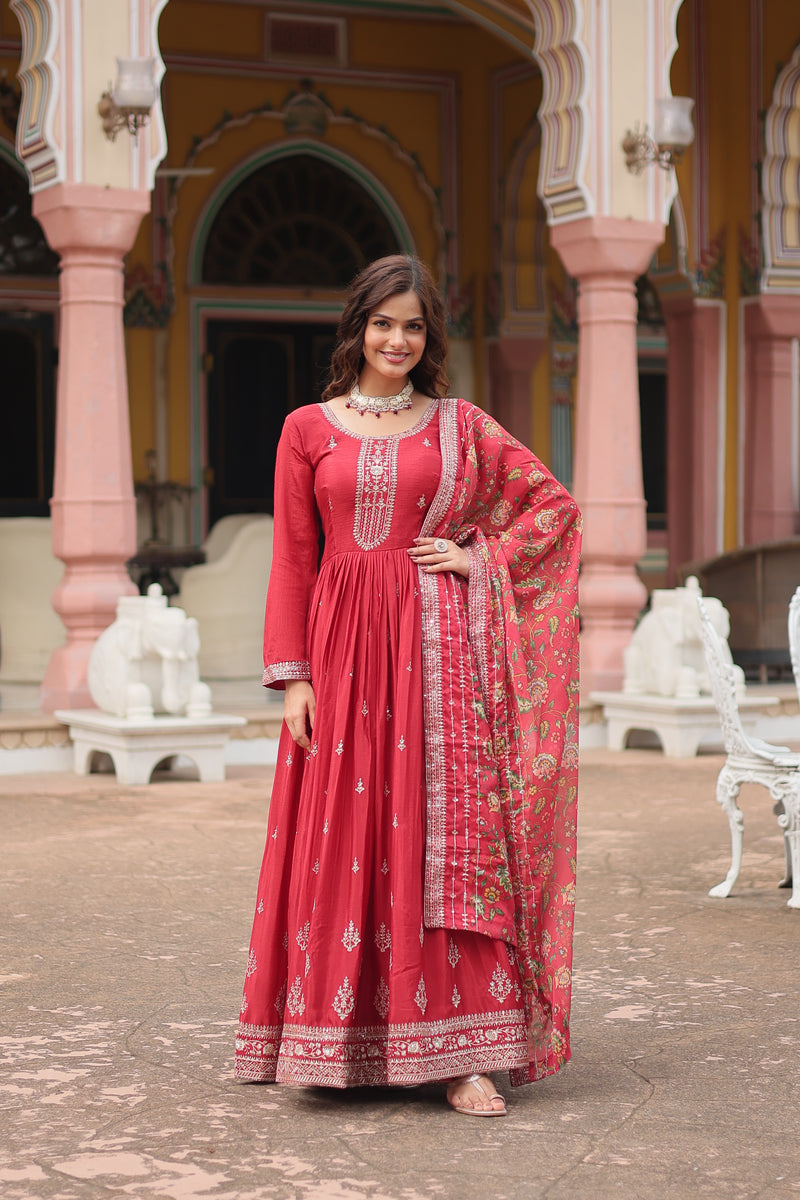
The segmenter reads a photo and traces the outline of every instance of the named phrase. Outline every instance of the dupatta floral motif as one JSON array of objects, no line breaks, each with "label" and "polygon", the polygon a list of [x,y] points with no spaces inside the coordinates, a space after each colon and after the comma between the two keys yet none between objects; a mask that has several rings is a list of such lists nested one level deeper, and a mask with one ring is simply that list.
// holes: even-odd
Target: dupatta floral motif
[{"label": "dupatta floral motif", "polygon": [[529,1068],[512,1072],[512,1084],[528,1082],[554,1072],[568,1060],[576,853],[578,642],[577,590],[581,526],[576,502],[533,455],[485,413],[463,400],[441,400],[440,425],[443,466],[440,485],[421,534],[448,537],[462,545],[470,556],[469,583],[450,573],[421,575],[426,761],[428,804],[424,921],[431,927],[469,929],[502,939],[514,947],[523,986],[529,1037]]}]

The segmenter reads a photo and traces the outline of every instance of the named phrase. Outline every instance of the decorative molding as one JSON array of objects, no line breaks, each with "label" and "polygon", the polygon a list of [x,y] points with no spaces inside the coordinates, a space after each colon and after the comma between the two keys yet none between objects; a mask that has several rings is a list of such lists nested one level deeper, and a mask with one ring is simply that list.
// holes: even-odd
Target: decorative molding
[{"label": "decorative molding", "polygon": [[[371,172],[343,152],[318,140],[290,138],[266,146],[236,165],[215,189],[205,204],[192,234],[187,260],[188,284],[193,287],[201,282],[199,265],[207,231],[221,205],[246,175],[270,159],[300,153],[310,153],[329,161],[352,176],[376,201],[385,213],[404,249],[414,251],[414,239],[402,213],[389,192]],[[153,199],[154,267],[152,273],[139,264],[126,273],[126,324],[135,327],[164,328],[175,309],[175,252],[173,228],[178,212],[178,199],[182,178],[157,181]],[[320,93],[313,93],[313,100],[324,104],[331,123],[358,123],[368,135],[390,144],[394,156],[403,159],[412,167],[431,205],[441,249],[441,268],[444,279],[444,256],[454,237],[444,227],[441,191],[428,181],[416,155],[406,151],[384,126],[377,130],[347,110],[336,115]],[[283,122],[285,130],[287,114],[297,115],[295,101],[301,94],[292,90],[281,109],[274,110],[268,103],[236,116],[227,111],[207,134],[194,137],[182,167],[192,168],[200,154],[214,144],[230,129],[243,127],[256,119],[265,118]],[[454,293],[455,278],[447,275]]]},{"label": "decorative molding", "polygon": [[[0,729],[0,750],[13,751],[26,749],[37,750],[50,747],[68,747],[72,744],[66,726],[44,715],[23,724],[20,720],[19,727],[10,727],[4,724]],[[25,770],[21,761],[20,762],[19,771]]]},{"label": "decorative molding", "polygon": [[[343,84],[350,88],[385,89],[433,95],[440,108],[441,185],[428,184],[434,192],[441,215],[441,226],[444,231],[453,231],[457,227],[460,168],[457,120],[457,77],[453,74],[406,70],[343,69],[329,66],[314,72],[314,80],[303,81],[303,86],[317,87],[321,84]],[[257,61],[236,61],[213,56],[168,53],[165,59],[171,79],[184,72],[261,80],[265,83],[284,80],[291,89],[297,84],[297,71],[293,66]],[[448,297],[458,278],[458,238],[446,232],[442,264],[448,283]],[[366,134],[389,133],[385,126],[377,127],[364,119],[364,130]],[[407,150],[397,141],[398,152],[418,162],[415,152]],[[273,105],[266,103],[261,114],[273,110]],[[341,116],[345,116],[349,110],[343,108]],[[297,93],[290,89],[289,97]],[[193,162],[194,146],[190,152]]]},{"label": "decorative molding", "polygon": [[[214,145],[228,130],[245,127],[257,119],[281,124],[285,133],[287,112],[292,114],[299,95],[313,98],[316,107],[324,105],[329,126],[353,126],[374,140],[382,141],[393,155],[412,171],[419,187],[428,200],[440,248],[438,265],[442,279],[446,278],[452,291],[456,279],[445,270],[449,248],[454,239],[453,232],[445,227],[442,192],[429,181],[416,153],[405,148],[386,126],[376,127],[348,108],[337,113],[322,92],[314,92],[309,82],[302,91],[290,90],[281,109],[274,109],[268,102],[238,115],[225,112],[215,126],[205,135],[195,137],[183,165],[186,169],[194,166],[202,152]],[[200,282],[198,265],[206,230],[220,206],[245,175],[271,158],[300,153],[311,153],[330,161],[353,176],[373,197],[385,213],[404,248],[414,250],[414,239],[400,209],[388,191],[370,171],[339,149],[320,140],[304,137],[283,139],[263,147],[243,162],[238,163],[207,200],[193,233],[188,258],[189,284]],[[166,241],[164,263],[167,296],[173,296],[174,250],[172,231],[178,208],[178,195],[182,182],[181,178],[170,181],[164,229]]]},{"label": "decorative molding", "polygon": [[61,79],[55,55],[59,42],[58,9],[52,0],[11,0],[10,6],[19,21],[22,35],[22,50],[18,76],[22,90],[22,100],[16,134],[17,155],[28,171],[32,193],[65,179],[64,149],[58,145],[53,130],[54,116],[60,93]]},{"label": "decorative molding", "polygon": [[738,236],[739,268],[740,296],[751,296],[758,295],[760,291],[761,273],[761,253],[758,245],[752,241],[740,226]]},{"label": "decorative molding", "polygon": [[163,272],[150,273],[142,264],[137,264],[125,273],[124,296],[125,303],[123,316],[125,327],[155,329],[164,328],[168,325],[173,307],[172,298],[167,291],[166,278]]},{"label": "decorative molding", "polygon": [[698,297],[705,299],[721,299],[724,294],[727,247],[727,235],[724,228],[718,235],[711,240],[707,249],[702,252],[695,270],[696,290]]},{"label": "decorative molding", "polygon": [[800,195],[798,191],[798,177],[800,173],[800,143],[797,138],[800,125],[800,44],[798,44],[790,61],[779,75],[774,88],[772,103],[764,120],[764,156],[761,173],[762,201],[762,228],[764,267],[761,280],[761,291],[767,293],[800,293]]},{"label": "decorative molding", "polygon": [[589,120],[587,101],[589,66],[587,52],[578,35],[583,19],[582,0],[527,0],[533,15],[536,35],[534,56],[541,69],[544,85],[543,97],[538,116],[542,130],[542,148],[539,177],[539,193],[547,211],[549,224],[554,224],[593,214],[596,204],[582,179],[588,150]]}]

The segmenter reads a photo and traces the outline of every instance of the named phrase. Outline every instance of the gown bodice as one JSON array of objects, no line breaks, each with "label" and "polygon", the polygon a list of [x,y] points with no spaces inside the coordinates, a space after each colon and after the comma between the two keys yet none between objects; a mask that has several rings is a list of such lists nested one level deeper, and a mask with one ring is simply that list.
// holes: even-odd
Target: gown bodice
[{"label": "gown bodice", "polygon": [[313,466],[314,491],[325,540],[324,561],[336,554],[359,551],[407,549],[418,534],[440,480],[441,460],[437,414],[438,402],[433,401],[410,431],[396,434],[389,433],[391,417],[385,419],[388,434],[379,436],[360,435],[345,428],[327,404],[319,406],[305,417],[305,445]]}]

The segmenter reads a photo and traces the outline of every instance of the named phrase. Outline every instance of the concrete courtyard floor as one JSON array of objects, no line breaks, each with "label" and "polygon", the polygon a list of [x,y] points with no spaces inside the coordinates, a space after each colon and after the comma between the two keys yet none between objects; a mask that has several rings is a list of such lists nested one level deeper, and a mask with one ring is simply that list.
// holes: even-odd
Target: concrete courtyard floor
[{"label": "concrete courtyard floor", "polygon": [[171,779],[143,788],[124,787],[108,776],[27,775],[0,779],[2,957],[0,961],[0,1195],[6,1200],[196,1200],[466,1200],[475,1196],[492,1200],[688,1200],[695,1197],[800,1200],[800,999],[800,912],[787,909],[780,833],[765,790],[744,788],[745,858],[739,883],[728,901],[710,899],[706,890],[724,877],[729,860],[728,824],[713,797],[720,756],[677,762],[650,751],[588,751],[582,757],[579,877],[573,1022],[573,1061],[559,1076],[512,1093],[504,1076],[497,1080],[510,1099],[508,1118],[492,1121],[468,1120],[447,1110],[441,1089],[336,1092],[236,1084],[232,1076],[232,1046],[265,824],[268,769],[232,767],[225,785]]}]

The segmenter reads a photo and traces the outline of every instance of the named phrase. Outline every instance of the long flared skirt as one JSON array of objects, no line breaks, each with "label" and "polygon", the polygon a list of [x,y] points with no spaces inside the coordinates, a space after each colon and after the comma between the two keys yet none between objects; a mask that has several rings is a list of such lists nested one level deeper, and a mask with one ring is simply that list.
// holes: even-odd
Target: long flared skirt
[{"label": "long flared skirt", "polygon": [[426,811],[420,613],[416,568],[404,549],[338,554],[322,564],[309,629],[316,712],[310,752],[295,747],[284,725],[272,796],[236,1045],[236,1075],[244,1080],[332,1086],[417,1084],[481,1070],[507,1070],[527,1063],[526,1027],[513,947],[480,934],[424,927],[423,906]]}]

